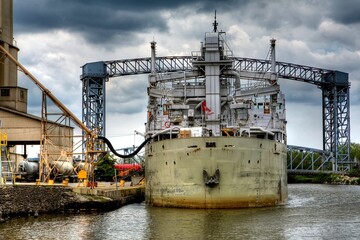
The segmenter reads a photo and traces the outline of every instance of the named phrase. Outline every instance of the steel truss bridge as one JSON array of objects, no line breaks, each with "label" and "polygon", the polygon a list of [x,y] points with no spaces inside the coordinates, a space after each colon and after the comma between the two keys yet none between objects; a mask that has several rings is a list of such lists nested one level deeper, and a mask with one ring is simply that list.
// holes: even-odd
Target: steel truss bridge
[{"label": "steel truss bridge", "polygon": [[[299,171],[303,170],[316,171],[320,170],[343,171],[349,170],[350,166],[353,162],[350,158],[350,104],[349,91],[350,85],[347,73],[331,70],[282,62],[276,62],[275,71],[279,78],[304,82],[316,85],[322,92],[323,150],[319,150],[302,147],[288,146],[288,169],[292,171]],[[94,62],[85,64],[82,68],[81,82],[83,82],[82,94],[83,122],[89,128],[97,131],[98,135],[105,136],[105,84],[110,78],[128,75],[147,74],[151,73],[151,58],[139,58],[137,59],[130,59]],[[155,57],[155,67],[157,73],[168,72],[190,72],[195,70],[192,64],[197,58],[193,56],[168,56],[168,57]],[[266,60],[234,57],[230,57],[229,60],[233,60],[232,66],[225,68],[242,73],[251,73],[258,74],[271,73],[271,60]]]}]

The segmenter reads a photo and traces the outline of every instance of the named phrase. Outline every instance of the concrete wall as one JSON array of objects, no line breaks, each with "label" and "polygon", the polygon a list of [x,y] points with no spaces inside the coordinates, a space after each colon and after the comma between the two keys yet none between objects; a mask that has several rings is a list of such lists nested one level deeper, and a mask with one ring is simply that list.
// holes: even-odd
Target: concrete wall
[{"label": "concrete wall", "polygon": [[10,44],[12,44],[13,38],[13,0],[0,0],[0,40],[1,40]]},{"label": "concrete wall", "polygon": [[[0,44],[13,56],[17,59],[17,54],[19,50],[14,44],[13,33],[13,0],[0,0]],[[0,67],[0,86],[17,86],[17,67],[12,61],[7,58],[6,57]]]}]

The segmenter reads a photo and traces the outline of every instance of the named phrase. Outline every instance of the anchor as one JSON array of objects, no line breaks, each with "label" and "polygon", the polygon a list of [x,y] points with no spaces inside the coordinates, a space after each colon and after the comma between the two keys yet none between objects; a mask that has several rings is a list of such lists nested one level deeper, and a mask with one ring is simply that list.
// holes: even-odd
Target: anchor
[{"label": "anchor", "polygon": [[203,170],[203,174],[204,180],[206,186],[213,187],[219,184],[220,180],[220,170],[218,169],[216,170],[214,175],[210,176],[206,170]]}]

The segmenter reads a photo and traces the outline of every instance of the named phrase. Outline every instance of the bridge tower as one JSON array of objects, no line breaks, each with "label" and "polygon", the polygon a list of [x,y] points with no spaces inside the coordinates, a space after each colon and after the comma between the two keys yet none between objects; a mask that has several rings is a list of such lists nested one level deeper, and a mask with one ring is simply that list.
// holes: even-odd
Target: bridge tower
[{"label": "bridge tower", "polygon": [[86,63],[82,68],[81,80],[83,84],[82,93],[82,121],[89,129],[96,130],[96,133],[100,136],[105,136],[105,109],[106,97],[105,84],[108,80],[106,69],[106,64],[103,62]]},{"label": "bridge tower", "polygon": [[350,107],[349,103],[350,99],[349,94],[349,89],[350,85],[348,79],[348,74],[342,72],[336,71],[331,74],[325,76],[323,83],[321,86],[322,92],[323,116],[323,150],[331,152],[334,157],[334,171],[345,171],[350,169],[350,164],[354,163],[350,159]]}]

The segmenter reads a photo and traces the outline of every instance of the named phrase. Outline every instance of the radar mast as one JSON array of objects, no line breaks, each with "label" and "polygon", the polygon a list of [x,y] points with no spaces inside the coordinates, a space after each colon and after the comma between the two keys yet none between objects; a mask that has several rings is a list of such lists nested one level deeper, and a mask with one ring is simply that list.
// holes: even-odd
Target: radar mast
[{"label": "radar mast", "polygon": [[212,31],[217,32],[217,28],[218,24],[216,20],[216,11],[215,9],[215,14],[213,26],[214,26],[214,30]]}]

